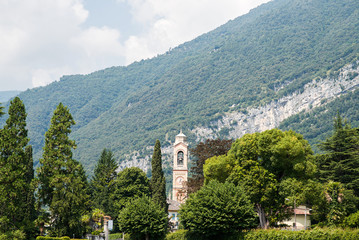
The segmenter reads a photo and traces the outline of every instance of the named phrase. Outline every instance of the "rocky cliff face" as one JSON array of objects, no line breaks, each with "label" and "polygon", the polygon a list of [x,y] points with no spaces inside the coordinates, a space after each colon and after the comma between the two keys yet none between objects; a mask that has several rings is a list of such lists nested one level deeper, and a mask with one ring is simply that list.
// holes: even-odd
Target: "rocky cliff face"
[{"label": "rocky cliff face", "polygon": [[304,91],[295,93],[282,98],[277,101],[273,101],[267,105],[256,108],[246,108],[246,113],[236,112],[228,113],[216,122],[212,122],[208,127],[202,126],[193,129],[192,131],[197,137],[197,141],[201,141],[208,138],[214,138],[218,137],[220,131],[227,129],[229,133],[227,137],[236,139],[247,133],[259,132],[278,127],[281,122],[291,116],[303,112],[310,111],[314,108],[326,104],[339,96],[355,89],[359,86],[359,67],[354,67],[350,64],[341,69],[340,70],[338,76],[334,78],[316,79],[304,86]]},{"label": "rocky cliff face", "polygon": [[[291,116],[299,113],[303,111],[305,112],[310,111],[314,108],[324,105],[333,100],[337,97],[349,91],[352,91],[359,87],[359,66],[354,66],[350,64],[340,69],[337,77],[330,77],[323,79],[316,79],[305,85],[303,91],[294,93],[266,105],[254,108],[248,108],[244,112],[231,112],[226,114],[218,120],[210,123],[209,126],[199,126],[191,130],[197,137],[196,141],[199,142],[209,138],[213,139],[219,137],[220,133],[224,132],[228,133],[226,137],[235,139],[240,137],[247,133],[259,132],[278,127],[281,122]],[[121,169],[127,167],[135,166],[139,167],[146,172],[150,166],[150,155],[145,155],[135,152],[128,157],[127,161],[123,161],[120,165]],[[171,162],[172,156],[172,147],[161,148],[164,162]]]}]

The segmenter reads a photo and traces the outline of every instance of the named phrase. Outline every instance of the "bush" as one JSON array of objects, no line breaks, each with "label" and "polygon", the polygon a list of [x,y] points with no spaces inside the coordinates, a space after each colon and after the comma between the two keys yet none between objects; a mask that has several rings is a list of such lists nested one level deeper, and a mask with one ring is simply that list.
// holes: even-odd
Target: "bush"
[{"label": "bush", "polygon": [[357,211],[357,212],[350,215],[346,218],[344,222],[344,226],[354,228],[359,228],[359,211]]},{"label": "bush", "polygon": [[220,183],[214,180],[195,193],[189,196],[185,203],[181,205],[181,208],[179,212],[181,224],[191,233],[195,234],[198,237],[195,239],[217,239],[221,238],[228,239],[228,236],[235,236],[239,232],[254,227],[256,224],[256,216],[252,204],[242,188],[231,183]]},{"label": "bush", "polygon": [[178,231],[171,233],[166,236],[166,240],[189,240],[188,235],[188,231],[186,230],[178,230]]},{"label": "bush", "polygon": [[101,230],[96,230],[91,233],[91,235],[99,235],[103,232],[102,228]]},{"label": "bush", "polygon": [[142,239],[147,238],[159,240],[164,238],[167,232],[168,222],[168,217],[166,213],[163,209],[159,204],[153,202],[151,198],[146,196],[142,196],[142,197],[135,199],[132,201],[127,203],[125,208],[121,210],[118,218],[118,222],[120,227],[122,231],[126,233],[125,238],[128,232],[133,239]]}]

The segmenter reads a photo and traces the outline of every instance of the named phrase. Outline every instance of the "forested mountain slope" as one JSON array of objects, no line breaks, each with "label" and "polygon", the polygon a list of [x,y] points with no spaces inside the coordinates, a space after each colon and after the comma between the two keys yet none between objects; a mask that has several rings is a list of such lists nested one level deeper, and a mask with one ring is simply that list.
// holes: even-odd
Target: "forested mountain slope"
[{"label": "forested mountain slope", "polygon": [[356,0],[275,0],[255,9],[251,12],[189,42],[183,44],[155,58],[134,63],[126,67],[113,67],[86,75],[65,76],[58,81],[47,86],[28,90],[19,95],[26,105],[28,116],[29,135],[36,154],[35,159],[40,157],[44,139],[43,135],[48,128],[51,115],[56,106],[60,102],[69,107],[77,124],[73,129],[72,138],[76,140],[78,146],[74,156],[85,165],[85,169],[90,173],[102,149],[107,148],[113,150],[118,158],[123,160],[135,151],[142,156],[152,152],[145,147],[154,145],[156,139],[160,139],[163,147],[167,147],[181,128],[193,144],[197,136],[191,131],[198,126],[205,126],[229,112],[244,111],[248,108],[263,105],[298,91],[302,91],[305,84],[316,78],[323,78],[336,75],[339,69],[355,60],[359,55],[359,4]]},{"label": "forested mountain slope", "polygon": [[21,92],[19,91],[0,91],[0,100],[1,104],[3,102],[10,101],[8,100],[15,96],[19,94]]}]

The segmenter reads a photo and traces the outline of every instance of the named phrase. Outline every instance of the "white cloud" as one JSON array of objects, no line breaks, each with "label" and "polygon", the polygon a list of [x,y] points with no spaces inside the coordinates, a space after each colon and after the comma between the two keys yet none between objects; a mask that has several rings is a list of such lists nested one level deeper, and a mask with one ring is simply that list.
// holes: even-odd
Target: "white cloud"
[{"label": "white cloud", "polygon": [[87,73],[115,65],[122,65],[131,63],[136,60],[145,59],[167,51],[169,48],[190,40],[201,34],[209,31],[231,19],[245,13],[250,9],[268,0],[145,0],[116,0],[130,8],[132,19],[125,20],[127,28],[135,24],[139,32],[134,32],[129,36],[121,36],[120,30],[104,26],[100,27],[86,26],[86,21],[93,10],[85,9],[84,0],[0,0],[0,91],[16,89],[20,90],[43,85],[58,79],[63,75],[70,74]]},{"label": "white cloud", "polygon": [[270,0],[223,0],[221,1],[215,0],[120,0],[119,1],[128,3],[131,7],[134,20],[146,26],[146,31],[137,36],[131,36],[125,43],[127,51],[126,54],[127,63],[143,58],[147,58],[166,51],[171,47],[190,40],[203,33],[210,31],[229,20],[246,13],[251,9]]},{"label": "white cloud", "polygon": [[82,25],[90,13],[85,9],[81,0],[13,0],[11,1],[0,1],[0,47],[0,90],[23,89],[44,85],[59,79],[63,74],[86,73],[114,65],[120,65],[123,61],[123,50],[119,41],[120,34],[118,30],[105,27],[99,28],[93,27],[85,29]]}]

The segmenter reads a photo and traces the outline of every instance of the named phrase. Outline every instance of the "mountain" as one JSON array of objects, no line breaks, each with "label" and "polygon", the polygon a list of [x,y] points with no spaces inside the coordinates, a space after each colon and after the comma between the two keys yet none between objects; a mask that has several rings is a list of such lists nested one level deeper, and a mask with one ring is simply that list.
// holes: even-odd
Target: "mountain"
[{"label": "mountain", "polygon": [[0,91],[0,103],[6,102],[13,97],[14,97],[20,93],[20,91]]},{"label": "mountain", "polygon": [[[72,136],[78,146],[74,156],[83,163],[87,172],[91,174],[94,166],[103,148],[111,149],[124,166],[139,165],[145,170],[156,139],[160,139],[165,154],[170,153],[171,141],[181,128],[193,146],[198,141],[207,137],[238,137],[248,132],[261,130],[272,127],[291,128],[291,124],[299,127],[296,114],[315,114],[316,107],[325,109],[339,97],[349,95],[357,88],[357,64],[359,53],[359,3],[355,0],[274,0],[251,11],[247,14],[230,21],[214,30],[154,58],[134,63],[126,67],[112,67],[86,75],[63,76],[59,81],[47,86],[28,90],[19,95],[26,105],[28,116],[29,135],[35,151],[35,160],[41,156],[41,149],[44,144],[44,134],[48,127],[52,113],[59,101],[68,106],[77,124],[73,129]],[[320,98],[315,99],[316,91],[322,89],[321,84],[332,86],[329,91],[323,93]],[[306,102],[304,96],[310,96],[315,105]],[[252,120],[255,127],[247,126]],[[300,101],[305,101],[302,109]],[[316,137],[326,132],[318,132]]]}]

